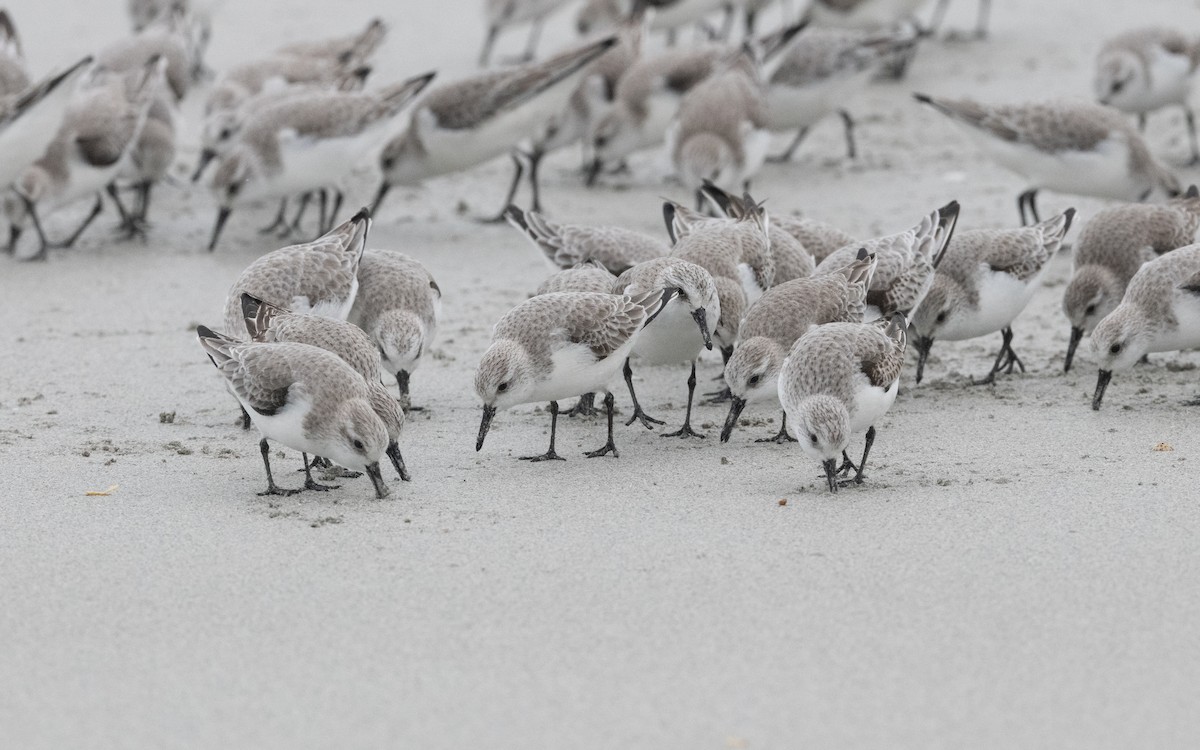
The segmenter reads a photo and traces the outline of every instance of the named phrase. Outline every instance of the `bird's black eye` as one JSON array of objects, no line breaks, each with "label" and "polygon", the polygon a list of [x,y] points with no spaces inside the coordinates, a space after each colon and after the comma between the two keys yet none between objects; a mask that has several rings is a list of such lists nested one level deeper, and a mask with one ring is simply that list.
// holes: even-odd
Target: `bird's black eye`
[{"label": "bird's black eye", "polygon": [[1115,354],[1119,354],[1122,348],[1121,343],[1114,343],[1110,348],[1110,353]]},{"label": "bird's black eye", "polygon": [[1112,93],[1119,93],[1124,87],[1126,83],[1124,80],[1115,80],[1112,85]]},{"label": "bird's black eye", "polygon": [[594,137],[594,146],[597,148],[602,148],[606,145],[608,140],[607,136],[599,135]]},{"label": "bird's black eye", "polygon": [[357,450],[362,451],[365,449],[363,442],[358,439],[353,440],[353,445]]},{"label": "bird's black eye", "polygon": [[499,392],[504,392],[508,390],[509,384],[506,382],[498,385],[497,390]]},{"label": "bird's black eye", "polygon": [[677,293],[678,298],[685,301],[688,300],[688,296],[686,292],[681,289]]},{"label": "bird's black eye", "polygon": [[814,434],[810,434],[809,436],[812,443],[812,444],[816,445],[818,441],[818,437]]},{"label": "bird's black eye", "polygon": [[395,158],[391,157],[386,157],[382,159],[381,166],[383,170],[388,170],[392,169],[395,164]]},{"label": "bird's black eye", "polygon": [[230,128],[225,128],[220,131],[219,136],[219,140],[224,140],[228,139],[232,136],[232,132]]},{"label": "bird's black eye", "polygon": [[943,323],[946,318],[946,312],[943,311],[937,315],[936,320],[937,323]]},{"label": "bird's black eye", "polygon": [[761,379],[760,375],[757,374],[752,376],[749,380],[749,385],[756,385]]},{"label": "bird's black eye", "polygon": [[1086,316],[1090,316],[1094,314],[1096,310],[1096,306],[1093,304],[1086,307],[1085,314]]}]

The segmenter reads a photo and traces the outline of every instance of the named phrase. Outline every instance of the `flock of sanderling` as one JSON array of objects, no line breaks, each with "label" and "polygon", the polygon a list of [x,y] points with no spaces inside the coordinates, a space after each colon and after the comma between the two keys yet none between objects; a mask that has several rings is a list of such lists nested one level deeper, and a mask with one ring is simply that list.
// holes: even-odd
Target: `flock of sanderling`
[{"label": "flock of sanderling", "polygon": [[[523,403],[549,402],[550,448],[530,461],[561,460],[554,447],[560,400],[579,396],[570,414],[595,414],[601,393],[608,440],[589,457],[616,456],[613,385],[623,374],[634,408],[627,424],[665,424],[642,410],[633,386],[634,366],[689,364],[687,409],[679,428],[663,436],[703,438],[691,425],[697,359],[705,348],[722,352],[729,413],[719,439],[729,440],[747,402],[777,401],[784,425],[770,441],[793,442],[824,467],[829,489],[862,482],[877,423],[895,401],[910,335],[917,349],[916,383],[934,342],[1002,334],[1000,349],[983,384],[1024,365],[1012,347],[1012,323],[1028,304],[1077,217],[1073,208],[1043,220],[1035,204],[1038,189],[1121,200],[1086,220],[1074,243],[1074,270],[1062,301],[1071,332],[1064,367],[1069,370],[1078,344],[1089,334],[1101,366],[1092,405],[1098,410],[1110,378],[1153,352],[1200,347],[1200,191],[1182,187],[1128,120],[1172,105],[1184,108],[1194,163],[1200,159],[1188,97],[1200,56],[1200,40],[1171,29],[1137,29],[1112,38],[1098,51],[1094,104],[1060,101],[997,105],[917,94],[915,98],[961,125],[994,160],[1028,180],[1018,199],[1021,226],[957,231],[958,203],[932,208],[902,232],[863,240],[816,220],[770,217],[748,185],[767,159],[788,160],[813,124],[836,113],[844,123],[848,154],[855,155],[854,121],[843,104],[879,75],[898,75],[932,31],[914,18],[923,0],[813,0],[797,23],[762,35],[755,24],[767,0],[587,0],[576,12],[581,41],[540,61],[534,59],[542,21],[569,0],[484,0],[488,31],[479,62],[486,68],[497,36],[509,26],[530,25],[529,47],[522,62],[443,83],[427,73],[375,86],[371,60],[388,30],[379,19],[350,36],[286,45],[265,58],[228,69],[208,86],[201,156],[192,180],[206,182],[219,204],[210,251],[236,207],[268,201],[279,210],[265,233],[292,236],[315,201],[322,237],[262,255],[241,274],[228,294],[222,333],[200,326],[200,342],[261,437],[269,493],[287,493],[271,477],[268,439],[303,452],[307,489],[329,489],[313,480],[312,467],[366,472],[381,498],[389,492],[379,466],[385,455],[403,480],[409,477],[399,448],[412,373],[435,338],[442,291],[423,265],[402,253],[367,248],[371,214],[393,185],[411,185],[510,154],[516,169],[503,217],[557,268],[533,296],[499,319],[474,377],[483,412],[476,447],[481,450],[496,412]],[[211,31],[209,17],[183,0],[130,0],[135,34],[35,83],[25,68],[14,23],[0,11],[0,171],[12,254],[28,225],[36,231],[38,259],[51,247],[41,219],[65,204],[92,198],[93,211],[61,245],[73,244],[111,197],[127,235],[144,234],[151,193],[175,161],[177,103],[210,74],[203,57]],[[660,239],[619,227],[558,224],[541,212],[537,170],[546,153],[581,143],[589,186],[641,149],[662,148],[696,205],[665,201],[666,237]],[[336,227],[344,183],[362,164],[372,162],[381,176],[375,204]],[[698,23],[720,41],[676,46],[677,31]],[[534,203],[528,211],[510,203],[526,172]],[[783,154],[768,156],[772,133],[796,133]],[[847,453],[853,436],[865,433],[865,449],[856,463]],[[985,38],[989,3],[981,0],[976,37]],[[746,37],[732,42],[733,15],[744,14]],[[384,371],[398,380],[399,402],[381,384]],[[672,46],[651,52],[650,37],[662,30]],[[128,209],[120,194],[136,193]]]}]

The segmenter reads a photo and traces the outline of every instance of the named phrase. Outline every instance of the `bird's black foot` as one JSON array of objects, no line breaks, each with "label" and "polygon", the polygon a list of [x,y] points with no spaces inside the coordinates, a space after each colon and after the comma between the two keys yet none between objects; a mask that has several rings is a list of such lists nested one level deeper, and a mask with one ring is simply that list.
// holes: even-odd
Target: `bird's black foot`
[{"label": "bird's black foot", "polygon": [[295,495],[301,492],[301,489],[289,489],[281,488],[271,483],[266,491],[257,493],[258,496],[290,496]]},{"label": "bird's black foot", "polygon": [[595,407],[594,403],[594,394],[583,394],[572,408],[564,413],[566,417],[594,417],[600,414],[600,410]]},{"label": "bird's black foot", "polygon": [[589,458],[601,457],[610,453],[611,453],[615,459],[619,457],[619,453],[612,439],[608,439],[610,440],[602,447],[596,450],[585,452],[584,455]]},{"label": "bird's black foot", "polygon": [[1200,407],[1200,395],[1197,398],[1181,402],[1182,406],[1196,407]]},{"label": "bird's black foot", "polygon": [[316,491],[327,491],[340,488],[340,485],[326,485],[315,482],[310,478],[306,478],[304,489]]},{"label": "bird's black foot", "polygon": [[732,398],[732,394],[728,387],[720,391],[703,394],[708,398],[701,403],[707,405],[713,405],[727,402]]},{"label": "bird's black foot", "polygon": [[767,438],[760,438],[755,440],[756,443],[766,443],[785,444],[791,442],[798,442],[796,438],[792,437],[787,431],[786,426],[783,426],[775,436]]},{"label": "bird's black foot", "polygon": [[520,460],[528,461],[536,463],[537,462],[552,460],[564,461],[565,459],[561,457],[553,450],[549,450],[544,454],[533,456],[528,456],[520,457]]},{"label": "bird's black foot", "polygon": [[697,438],[703,439],[707,436],[696,432],[695,432],[688,422],[685,422],[679,430],[669,433],[665,433],[660,437]]},{"label": "bird's black foot", "polygon": [[634,413],[625,424],[629,426],[635,421],[639,421],[646,428],[652,430],[653,424],[664,425],[664,421],[653,418],[645,414],[639,406],[635,406]]}]

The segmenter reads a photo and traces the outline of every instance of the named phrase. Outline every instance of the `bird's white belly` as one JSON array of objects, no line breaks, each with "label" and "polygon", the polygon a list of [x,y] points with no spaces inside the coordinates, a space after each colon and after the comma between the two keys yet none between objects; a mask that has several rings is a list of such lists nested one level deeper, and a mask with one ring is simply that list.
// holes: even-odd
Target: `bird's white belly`
[{"label": "bird's white belly", "polygon": [[697,324],[690,314],[690,307],[674,297],[660,314],[639,333],[633,351],[640,361],[650,365],[690,362],[696,359],[703,345],[703,340]]},{"label": "bird's white belly", "polygon": [[1182,350],[1200,348],[1200,295],[1183,291],[1177,292],[1172,310],[1178,322],[1177,326],[1156,336],[1148,351],[1156,352]]},{"label": "bird's white belly", "polygon": [[312,440],[306,433],[303,422],[310,411],[312,404],[308,398],[297,394],[294,388],[285,406],[269,416],[258,413],[246,402],[239,398],[239,400],[264,438],[281,443],[292,449],[313,455],[323,455],[323,446],[317,441]]},{"label": "bird's white belly", "polygon": [[991,271],[985,268],[979,278],[979,304],[976,310],[963,312],[950,320],[937,335],[939,339],[953,341],[964,340],[993,333],[1009,326],[1026,306],[1039,286],[1042,274],[1038,274],[1026,284],[1008,273]]},{"label": "bird's white belly", "polygon": [[609,383],[620,373],[625,359],[630,355],[636,336],[618,350],[604,359],[597,362],[589,348],[581,344],[566,344],[552,355],[552,371],[534,385],[526,399],[527,402],[556,401],[592,392],[607,390]]},{"label": "bird's white belly", "polygon": [[1111,138],[1096,145],[1094,149],[1087,151],[1062,151],[1055,153],[1043,152],[1028,145],[997,139],[971,128],[967,130],[980,146],[1002,166],[1026,178],[1032,187],[1042,188],[1070,194],[1088,195],[1133,201],[1140,200],[1150,185],[1130,175],[1128,146],[1119,139]]},{"label": "bird's white belly", "polygon": [[864,432],[873,425],[889,411],[895,400],[898,392],[898,378],[886,389],[871,385],[866,376],[862,374],[856,374],[854,378],[857,386],[855,391],[853,409],[850,415],[850,427],[852,435]]},{"label": "bird's white belly", "polygon": [[1113,104],[1128,112],[1149,112],[1168,105],[1184,104],[1189,97],[1191,84],[1190,62],[1186,56],[1169,54],[1159,48],[1155,53],[1150,62],[1149,74],[1150,86],[1126,87],[1128,94],[1120,99],[1114,98]]}]

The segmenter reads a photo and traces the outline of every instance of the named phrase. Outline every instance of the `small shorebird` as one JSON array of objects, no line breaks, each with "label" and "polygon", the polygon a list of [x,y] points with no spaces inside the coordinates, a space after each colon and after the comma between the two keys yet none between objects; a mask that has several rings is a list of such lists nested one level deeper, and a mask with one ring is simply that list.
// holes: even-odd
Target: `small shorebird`
[{"label": "small shorebird", "polygon": [[1178,180],[1153,156],[1140,136],[1118,111],[1108,107],[1084,102],[1055,101],[1012,105],[987,105],[965,99],[955,100],[915,94],[916,100],[929,105],[963,127],[972,140],[999,164],[1025,178],[1030,186],[1017,197],[1022,224],[1040,222],[1036,206],[1036,195],[1042,188],[1064,193],[1143,202],[1157,192],[1173,197],[1180,192]]},{"label": "small shorebird", "polygon": [[595,226],[555,223],[540,213],[510,205],[505,212],[505,217],[512,226],[522,232],[543,254],[552,267],[560,269],[570,268],[589,261],[596,261],[616,276],[638,263],[670,254],[670,248],[658,239],[642,233],[616,226]]}]

